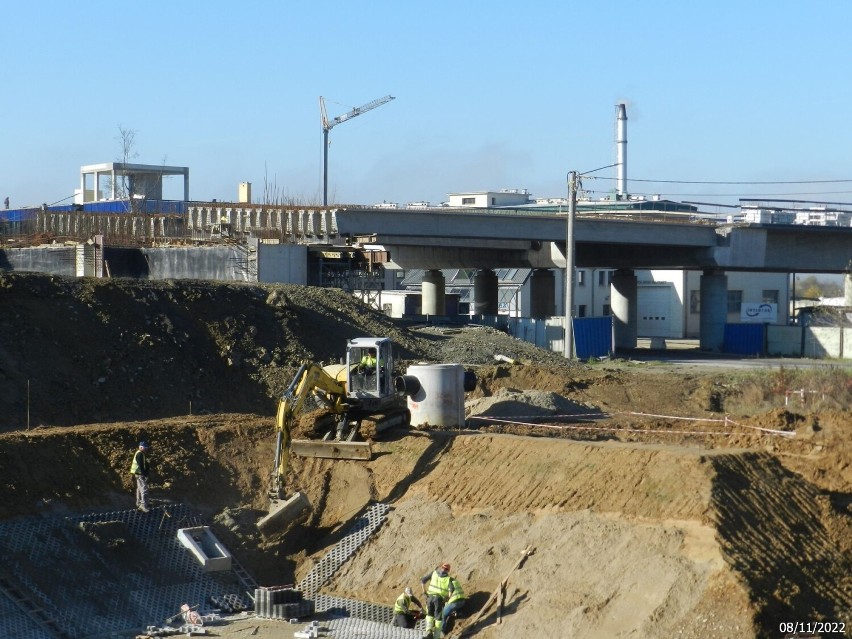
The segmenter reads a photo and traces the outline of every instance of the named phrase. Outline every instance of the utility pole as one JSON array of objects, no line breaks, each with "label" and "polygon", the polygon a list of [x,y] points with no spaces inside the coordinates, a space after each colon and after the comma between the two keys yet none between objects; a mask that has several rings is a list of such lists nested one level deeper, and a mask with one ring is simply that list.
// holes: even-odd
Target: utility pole
[{"label": "utility pole", "polygon": [[378,107],[396,98],[392,96],[388,95],[370,102],[359,107],[357,107],[346,113],[329,120],[326,113],[324,98],[321,95],[319,98],[323,136],[323,206],[327,206],[328,174],[328,160],[329,132],[334,126]]},{"label": "utility pole", "polygon": [[573,322],[575,265],[575,248],[574,225],[576,210],[577,187],[578,175],[576,171],[571,171],[567,174],[569,203],[566,224],[566,248],[565,252],[566,260],[565,279],[564,356],[568,359],[575,359]]}]

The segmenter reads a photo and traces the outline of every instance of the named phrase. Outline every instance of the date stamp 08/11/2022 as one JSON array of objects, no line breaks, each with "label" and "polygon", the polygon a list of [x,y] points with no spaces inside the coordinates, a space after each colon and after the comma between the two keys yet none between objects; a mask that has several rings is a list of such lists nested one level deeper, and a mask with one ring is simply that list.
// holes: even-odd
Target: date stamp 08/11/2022
[{"label": "date stamp 08/11/2022", "polygon": [[811,622],[779,622],[779,630],[784,637],[815,636],[837,634],[842,637],[846,636],[846,622],[830,622],[815,621]]}]

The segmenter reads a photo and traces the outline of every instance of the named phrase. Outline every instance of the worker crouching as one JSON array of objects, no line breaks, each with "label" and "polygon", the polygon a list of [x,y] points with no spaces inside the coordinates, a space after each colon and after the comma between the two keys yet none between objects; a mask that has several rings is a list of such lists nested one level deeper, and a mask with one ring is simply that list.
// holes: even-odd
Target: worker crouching
[{"label": "worker crouching", "polygon": [[463,589],[461,585],[455,577],[451,577],[450,585],[451,591],[449,598],[443,608],[442,615],[441,628],[442,632],[447,633],[451,630],[453,620],[464,606],[467,600]]},{"label": "worker crouching", "polygon": [[393,626],[410,629],[414,628],[415,620],[415,615],[411,608],[412,604],[416,605],[420,612],[424,612],[422,603],[413,595],[413,591],[410,587],[406,587],[396,600],[394,606],[394,615]]}]

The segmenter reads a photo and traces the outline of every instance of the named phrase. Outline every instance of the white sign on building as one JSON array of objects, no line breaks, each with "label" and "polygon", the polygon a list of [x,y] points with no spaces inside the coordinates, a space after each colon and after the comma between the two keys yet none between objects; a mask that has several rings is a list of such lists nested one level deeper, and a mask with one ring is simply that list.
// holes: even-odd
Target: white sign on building
[{"label": "white sign on building", "polygon": [[777,309],[778,305],[774,303],[743,303],[741,306],[741,322],[777,323]]}]

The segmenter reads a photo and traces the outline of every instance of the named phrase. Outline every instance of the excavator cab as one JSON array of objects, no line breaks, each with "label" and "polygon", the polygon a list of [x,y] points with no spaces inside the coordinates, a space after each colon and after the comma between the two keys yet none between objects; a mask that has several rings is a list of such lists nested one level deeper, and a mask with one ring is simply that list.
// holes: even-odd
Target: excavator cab
[{"label": "excavator cab", "polygon": [[391,341],[385,338],[356,338],[347,343],[347,396],[361,404],[368,410],[375,410],[387,403],[386,399],[394,395],[392,380],[394,371]]}]

